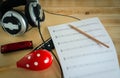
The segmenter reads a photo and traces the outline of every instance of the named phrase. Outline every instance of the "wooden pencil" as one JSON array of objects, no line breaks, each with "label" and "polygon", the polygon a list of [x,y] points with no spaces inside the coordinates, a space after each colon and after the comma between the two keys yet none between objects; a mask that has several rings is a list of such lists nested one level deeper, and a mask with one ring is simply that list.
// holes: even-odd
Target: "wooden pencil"
[{"label": "wooden pencil", "polygon": [[69,25],[69,26],[77,31],[91,39],[96,42],[96,43],[101,44],[106,47],[108,48],[110,47],[106,44],[100,41],[94,37],[80,29],[79,29],[76,27],[70,24]]}]

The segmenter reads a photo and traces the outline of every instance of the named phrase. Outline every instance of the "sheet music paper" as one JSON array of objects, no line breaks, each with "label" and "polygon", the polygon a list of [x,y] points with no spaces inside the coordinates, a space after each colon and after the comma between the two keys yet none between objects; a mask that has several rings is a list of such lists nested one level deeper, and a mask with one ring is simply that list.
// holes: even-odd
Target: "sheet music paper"
[{"label": "sheet music paper", "polygon": [[[65,78],[120,78],[120,74],[119,65],[115,48],[111,39],[106,31],[104,27],[100,21],[97,17],[93,18],[92,18],[84,20],[72,22],[64,24],[53,26],[48,27],[49,31],[54,43],[60,62],[61,63],[64,75]],[[97,39],[103,42],[108,45],[109,45],[110,48],[105,48],[107,47],[98,44],[92,40],[88,38],[82,34],[73,29],[68,26],[68,24],[70,24],[82,29],[83,30],[88,33],[95,37]]]}]

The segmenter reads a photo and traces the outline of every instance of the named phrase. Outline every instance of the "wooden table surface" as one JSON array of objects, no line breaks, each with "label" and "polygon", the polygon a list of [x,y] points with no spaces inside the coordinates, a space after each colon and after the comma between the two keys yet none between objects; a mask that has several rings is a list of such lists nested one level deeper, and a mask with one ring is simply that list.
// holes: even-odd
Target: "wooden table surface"
[{"label": "wooden table surface", "polygon": [[[81,20],[84,19],[94,17],[99,17],[99,18],[105,27],[111,38],[112,39],[116,49],[117,55],[118,53],[119,63],[120,61],[120,0],[40,0],[40,3],[43,9],[48,11],[50,12],[57,13],[61,14],[74,16],[81,19]],[[22,69],[16,67],[16,62],[21,58],[33,50],[23,50],[21,51],[17,51],[13,53],[5,54],[0,54],[0,78],[61,78],[60,74],[60,70],[58,65],[56,61],[54,59],[51,67],[45,70],[41,71],[33,71]],[[1,45],[14,42],[29,40],[32,40],[33,42],[34,48],[38,45],[42,43],[42,41],[39,35],[37,28],[33,28],[33,29],[27,32],[23,35],[15,37],[10,35],[3,31],[1,27],[0,28],[0,45]],[[49,38],[50,36],[47,28],[48,26],[60,24],[69,22],[76,21],[75,19],[67,17],[60,16],[48,14],[49,13],[45,13],[46,17],[45,21],[41,24],[41,29],[45,40]],[[23,10],[23,7],[18,8],[20,9]],[[56,53],[55,50],[54,52]]]}]

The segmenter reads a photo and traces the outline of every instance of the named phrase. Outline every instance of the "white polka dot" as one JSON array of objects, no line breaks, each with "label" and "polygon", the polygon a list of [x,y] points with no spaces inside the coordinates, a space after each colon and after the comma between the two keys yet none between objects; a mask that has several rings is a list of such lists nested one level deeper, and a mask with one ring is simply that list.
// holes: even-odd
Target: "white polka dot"
[{"label": "white polka dot", "polygon": [[38,62],[34,62],[34,65],[37,66],[38,66]]},{"label": "white polka dot", "polygon": [[40,57],[40,54],[38,52],[37,57]]},{"label": "white polka dot", "polygon": [[46,58],[44,61],[44,63],[48,63],[49,62],[49,58]]},{"label": "white polka dot", "polygon": [[29,61],[31,58],[31,56],[26,57],[28,58]]},{"label": "white polka dot", "polygon": [[31,66],[28,64],[26,64],[26,67],[29,68]]}]

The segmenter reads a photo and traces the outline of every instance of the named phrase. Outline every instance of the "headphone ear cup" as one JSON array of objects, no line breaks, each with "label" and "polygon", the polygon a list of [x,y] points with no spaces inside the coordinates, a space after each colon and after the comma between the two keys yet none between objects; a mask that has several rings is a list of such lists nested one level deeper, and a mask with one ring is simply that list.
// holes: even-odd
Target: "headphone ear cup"
[{"label": "headphone ear cup", "polygon": [[[30,4],[26,4],[25,9],[25,15],[27,18],[30,25],[34,27],[35,25],[36,27],[35,21],[33,21],[30,14],[29,7]],[[33,18],[35,19],[34,16]]]},{"label": "headphone ear cup", "polygon": [[37,3],[39,2],[31,2],[27,4],[26,3],[25,10],[25,14],[27,18],[30,25],[33,26],[38,26],[37,18],[35,17],[37,17],[36,15],[37,13],[40,17],[40,21],[44,21],[45,17],[45,15],[42,9],[41,10],[41,6]]},{"label": "headphone ear cup", "polygon": [[3,16],[1,20],[2,28],[7,32],[12,35],[20,35],[26,32],[28,28],[28,22],[25,16],[22,12],[15,10],[10,10],[6,12]]}]

